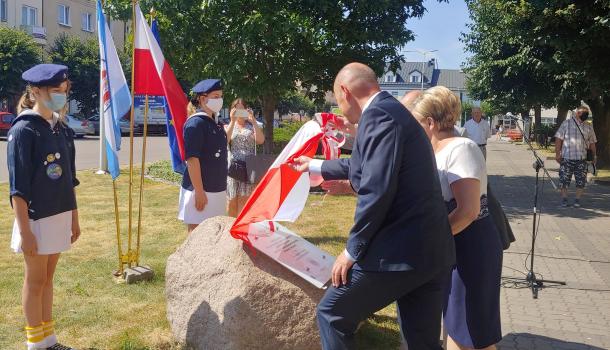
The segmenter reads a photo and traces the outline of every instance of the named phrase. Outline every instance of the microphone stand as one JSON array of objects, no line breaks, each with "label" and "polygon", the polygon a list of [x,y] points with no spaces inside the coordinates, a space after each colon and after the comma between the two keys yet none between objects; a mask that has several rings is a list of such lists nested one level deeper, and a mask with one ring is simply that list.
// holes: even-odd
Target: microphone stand
[{"label": "microphone stand", "polygon": [[557,188],[546,168],[543,161],[533,147],[528,137],[519,124],[520,119],[514,116],[510,116],[516,123],[517,127],[523,135],[523,139],[526,143],[533,154],[535,161],[533,164],[536,174],[535,179],[535,190],[533,208],[532,236],[530,252],[530,263],[529,270],[525,278],[516,278],[518,277],[505,278],[512,281],[524,283],[528,288],[532,290],[532,295],[534,299],[538,299],[538,290],[544,288],[544,283],[559,285],[566,285],[566,282],[540,279],[536,276],[534,269],[535,246],[537,235],[537,224],[539,220],[538,213],[538,202],[539,172],[542,169],[549,180],[554,189],[557,190]]}]

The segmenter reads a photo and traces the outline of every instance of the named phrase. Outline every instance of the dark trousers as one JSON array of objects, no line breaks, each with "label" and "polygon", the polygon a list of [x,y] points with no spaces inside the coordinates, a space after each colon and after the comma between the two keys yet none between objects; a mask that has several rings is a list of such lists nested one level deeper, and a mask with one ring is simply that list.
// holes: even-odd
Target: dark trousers
[{"label": "dark trousers", "polygon": [[445,287],[448,280],[450,267],[446,267],[441,273],[431,274],[426,274],[415,271],[385,272],[369,272],[351,269],[348,275],[348,284],[338,288],[330,287],[319,304],[317,310],[317,318],[323,349],[330,350],[355,349],[354,334],[360,322],[392,303],[397,301],[398,318],[402,333],[410,349],[425,350],[441,350],[439,343],[441,318]]}]

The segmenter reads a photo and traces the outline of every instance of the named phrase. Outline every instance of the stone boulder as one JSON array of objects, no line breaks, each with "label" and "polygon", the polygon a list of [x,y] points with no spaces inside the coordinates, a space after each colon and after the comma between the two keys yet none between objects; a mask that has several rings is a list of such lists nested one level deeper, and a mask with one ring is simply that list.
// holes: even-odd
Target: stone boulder
[{"label": "stone boulder", "polygon": [[177,340],[193,349],[210,350],[300,349],[307,350],[320,349],[320,340],[315,317],[315,308],[324,293],[261,253],[252,254],[247,246],[231,237],[229,231],[234,219],[226,217],[217,217],[204,221],[167,260],[166,277],[167,315],[173,333]]}]

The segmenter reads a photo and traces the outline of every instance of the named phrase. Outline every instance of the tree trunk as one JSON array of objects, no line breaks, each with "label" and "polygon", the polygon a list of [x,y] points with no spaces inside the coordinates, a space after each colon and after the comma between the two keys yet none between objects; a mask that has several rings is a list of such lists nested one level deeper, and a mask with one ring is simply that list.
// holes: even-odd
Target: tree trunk
[{"label": "tree trunk", "polygon": [[593,124],[595,133],[598,141],[596,145],[598,161],[598,167],[606,167],[610,166],[610,96],[604,96],[592,100],[588,100],[587,102],[591,109],[593,116]]},{"label": "tree trunk", "polygon": [[558,112],[557,113],[556,125],[561,125],[566,118],[569,111],[569,107],[565,106],[558,106],[557,109]]},{"label": "tree trunk", "polygon": [[273,125],[274,115],[277,105],[277,97],[273,96],[264,96],[262,99],[262,111],[265,122],[264,135],[265,135],[264,152],[266,154],[273,154]]}]

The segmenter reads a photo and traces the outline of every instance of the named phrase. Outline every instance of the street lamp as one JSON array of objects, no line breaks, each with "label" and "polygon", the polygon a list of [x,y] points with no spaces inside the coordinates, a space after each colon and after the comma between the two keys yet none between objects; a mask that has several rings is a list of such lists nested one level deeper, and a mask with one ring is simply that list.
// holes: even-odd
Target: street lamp
[{"label": "street lamp", "polygon": [[414,50],[408,50],[403,52],[414,52],[422,54],[423,57],[422,64],[421,88],[422,92],[424,88],[424,79],[423,81],[424,76],[424,72],[426,60],[426,56],[434,52],[436,52],[439,50],[431,50],[418,49]]}]

